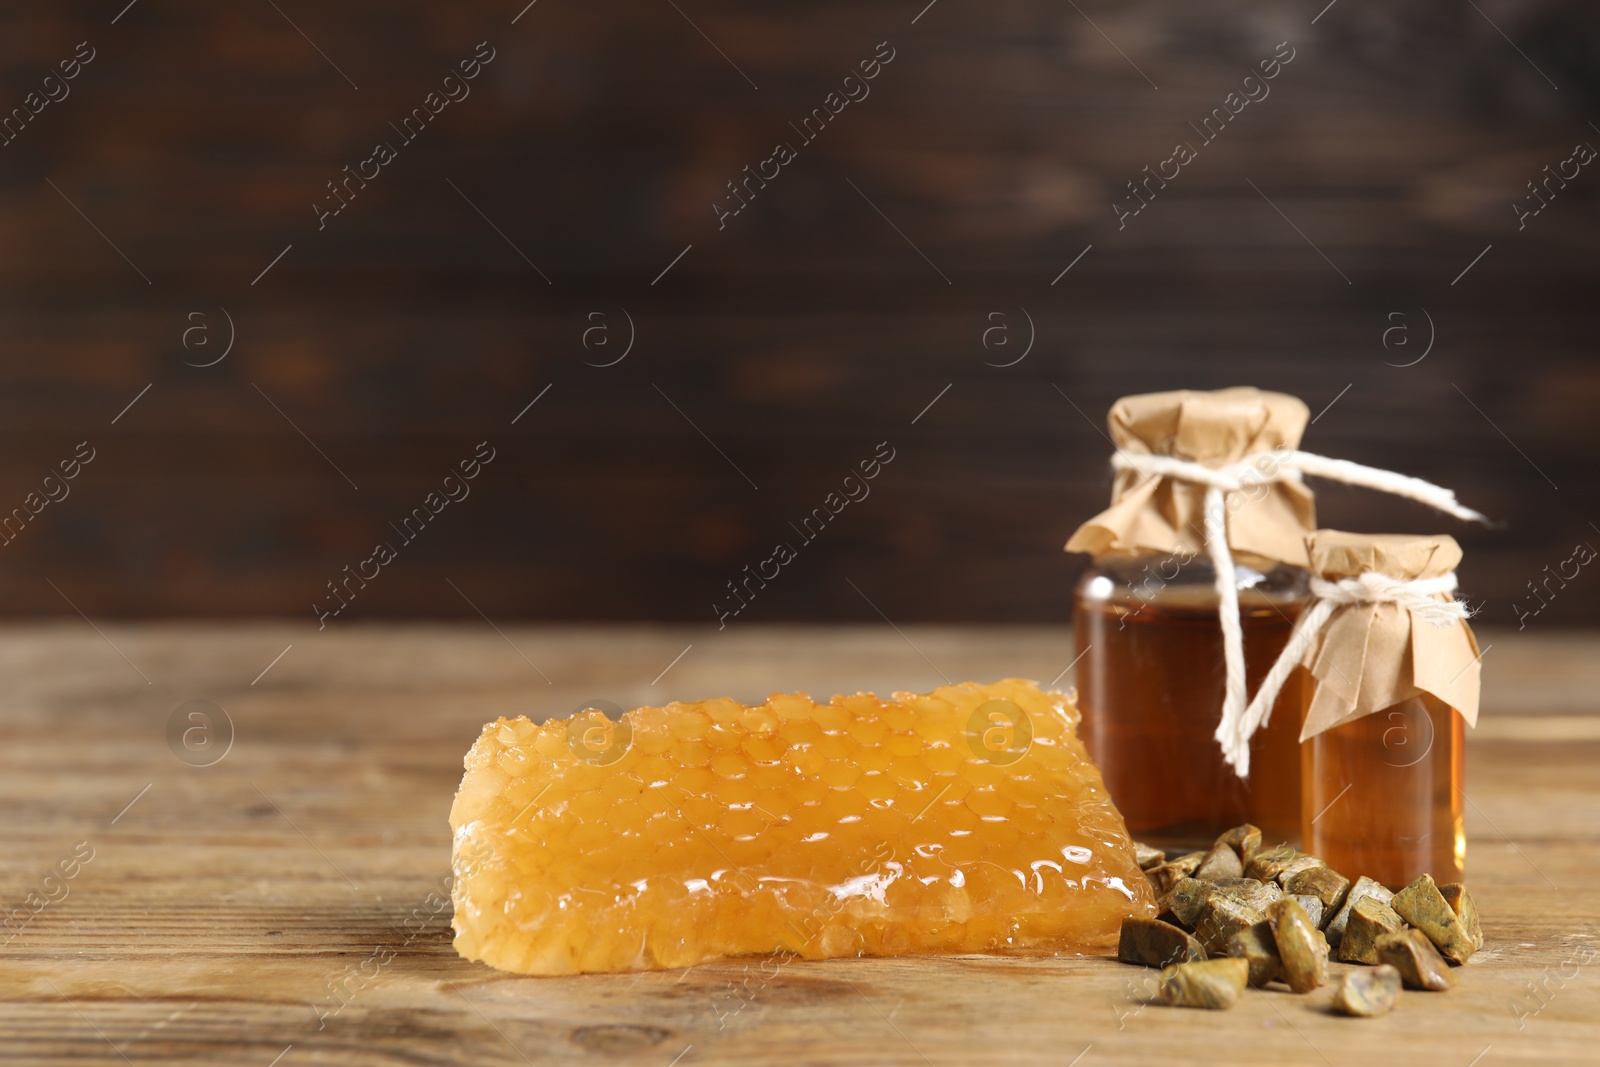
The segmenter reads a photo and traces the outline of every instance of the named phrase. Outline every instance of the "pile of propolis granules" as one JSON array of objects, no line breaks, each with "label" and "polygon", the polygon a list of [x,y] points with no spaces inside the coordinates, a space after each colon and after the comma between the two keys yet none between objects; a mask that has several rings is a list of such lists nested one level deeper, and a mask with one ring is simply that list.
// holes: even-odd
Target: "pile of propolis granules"
[{"label": "pile of propolis granules", "polygon": [[1278,981],[1299,995],[1326,985],[1330,955],[1345,963],[1369,965],[1344,972],[1331,1001],[1337,1013],[1373,1017],[1391,1011],[1402,987],[1442,992],[1455,984],[1450,966],[1463,964],[1484,942],[1475,904],[1462,883],[1439,885],[1426,873],[1397,893],[1363,875],[1353,884],[1318,858],[1285,846],[1261,848],[1261,831],[1248,823],[1223,833],[1209,851],[1194,852],[1169,860],[1162,851],[1138,844],[1138,859],[1160,901],[1158,918],[1128,918],[1122,924],[1118,958],[1124,962],[1162,969],[1158,1000],[1167,1005],[1218,1009],[1232,1007],[1247,984],[1259,988]]}]

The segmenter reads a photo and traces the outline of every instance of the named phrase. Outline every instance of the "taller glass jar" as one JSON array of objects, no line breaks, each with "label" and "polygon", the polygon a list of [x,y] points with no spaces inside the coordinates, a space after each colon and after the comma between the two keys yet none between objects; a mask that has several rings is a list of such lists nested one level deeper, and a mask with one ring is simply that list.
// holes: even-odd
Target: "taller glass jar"
[{"label": "taller glass jar", "polygon": [[[1276,701],[1269,721],[1251,740],[1250,776],[1242,779],[1226,762],[1214,735],[1221,717],[1225,686],[1223,639],[1212,564],[1207,557],[1181,554],[1096,557],[1077,584],[1073,605],[1078,697],[1084,741],[1133,835],[1161,847],[1206,847],[1224,830],[1247,821],[1259,826],[1268,842],[1299,842],[1302,796],[1299,736],[1304,708],[1301,673],[1297,671]],[[1237,564],[1235,570],[1248,685],[1253,690],[1279,656],[1308,597],[1308,573],[1296,565],[1263,563],[1264,571]]]}]

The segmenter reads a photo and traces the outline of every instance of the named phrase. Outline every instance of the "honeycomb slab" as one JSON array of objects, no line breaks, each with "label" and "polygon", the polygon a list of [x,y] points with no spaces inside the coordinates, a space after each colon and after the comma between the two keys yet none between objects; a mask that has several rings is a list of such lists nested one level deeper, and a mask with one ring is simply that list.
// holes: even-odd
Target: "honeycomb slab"
[{"label": "honeycomb slab", "polygon": [[1067,697],[1017,679],[987,684],[957,684],[921,694],[839,696],[821,704],[804,695],[775,695],[757,706],[721,699],[638,708],[613,721],[596,710],[538,725],[524,717],[488,723],[465,759],[465,774],[452,808],[455,947],[462,956],[511,972],[546,975],[681,967],[712,959],[771,954],[817,959],[867,955],[990,953],[1061,954],[1112,949],[1124,918],[1153,916],[1156,908],[1123,821],[1077,736],[1078,712]]}]

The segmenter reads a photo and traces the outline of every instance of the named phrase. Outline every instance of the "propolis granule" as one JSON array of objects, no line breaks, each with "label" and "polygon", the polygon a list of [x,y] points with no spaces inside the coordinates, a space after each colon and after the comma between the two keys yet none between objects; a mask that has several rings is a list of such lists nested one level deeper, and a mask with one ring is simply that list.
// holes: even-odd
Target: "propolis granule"
[{"label": "propolis granule", "polygon": [[1066,697],[1021,680],[946,686],[928,694],[840,696],[825,704],[801,695],[776,695],[753,707],[721,699],[638,708],[613,723],[596,711],[536,725],[525,717],[488,724],[468,754],[452,813],[456,949],[465,957],[516,973],[557,974],[679,967],[715,958],[775,953],[806,957],[991,952],[1071,953],[1114,945],[1123,917],[1154,915],[1154,901],[1121,818],[1075,732],[1079,714]]}]

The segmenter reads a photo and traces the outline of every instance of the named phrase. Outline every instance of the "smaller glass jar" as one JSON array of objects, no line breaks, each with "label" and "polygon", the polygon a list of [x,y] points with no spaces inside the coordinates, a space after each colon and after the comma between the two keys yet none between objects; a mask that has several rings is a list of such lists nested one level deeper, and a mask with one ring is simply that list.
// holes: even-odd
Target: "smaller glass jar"
[{"label": "smaller glass jar", "polygon": [[[1305,703],[1298,671],[1275,702],[1270,722],[1251,739],[1251,776],[1242,780],[1226,762],[1214,735],[1220,720],[1225,688],[1223,641],[1212,564],[1207,556],[1098,557],[1078,581],[1073,602],[1078,703],[1082,716],[1082,736],[1133,836],[1168,849],[1208,847],[1224,831],[1245,821],[1256,824],[1270,843],[1297,842],[1301,831],[1302,762],[1298,739]],[[1279,656],[1309,595],[1306,570],[1280,563],[1263,572],[1239,564],[1235,567],[1248,685],[1253,691]]]},{"label": "smaller glass jar", "polygon": [[[1463,880],[1465,841],[1463,817],[1464,726],[1461,714],[1434,696],[1424,693],[1316,734],[1302,745],[1304,794],[1303,848],[1350,878],[1362,873],[1396,890],[1428,872],[1439,883]],[[1303,685],[1307,709],[1313,686]]]}]

